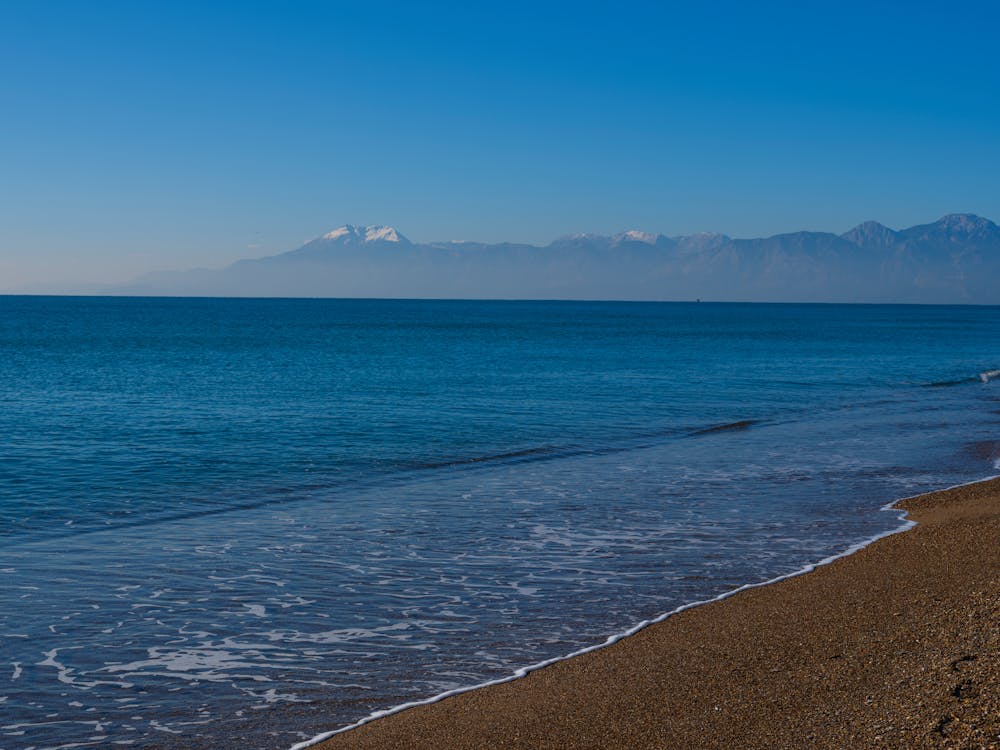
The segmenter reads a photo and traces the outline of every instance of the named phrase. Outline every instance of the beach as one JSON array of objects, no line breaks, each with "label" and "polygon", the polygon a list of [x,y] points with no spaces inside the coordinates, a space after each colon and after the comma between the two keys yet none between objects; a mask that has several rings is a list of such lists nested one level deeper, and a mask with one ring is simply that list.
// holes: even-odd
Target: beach
[{"label": "beach", "polygon": [[[529,679],[481,695],[511,695],[511,719],[471,698],[443,702],[437,711],[476,711],[470,729],[429,718],[428,747],[458,736],[480,745],[692,745],[718,734],[723,746],[740,724],[761,735],[815,725],[815,717],[798,718],[796,689],[844,712],[833,696],[858,663],[845,648],[773,613],[802,610],[825,622],[824,594],[804,594],[796,605],[764,606],[757,620],[783,623],[792,642],[754,653],[744,645],[780,643],[743,609],[786,587],[769,585],[906,526],[888,502],[998,474],[1000,308],[905,306],[11,297],[0,299],[0,329],[11,355],[0,361],[7,398],[0,412],[0,532],[0,747],[96,747],[290,749],[370,717],[535,671]],[[827,686],[806,659],[815,643],[831,676]],[[915,595],[904,591],[894,609],[916,623]],[[375,747],[406,747],[414,740],[402,730],[395,740],[372,735]],[[629,644],[536,671],[624,637]],[[669,613],[694,609],[664,626],[626,638]],[[719,612],[735,612],[744,630],[725,633]],[[764,677],[748,687],[724,682],[757,671]],[[899,681],[924,664],[901,657]],[[872,717],[889,700],[872,693]],[[954,595],[977,590],[959,580]],[[730,595],[720,606],[693,606]]]},{"label": "beach", "polygon": [[718,748],[1000,747],[1000,478],[922,495],[898,503],[918,524],[805,574],[678,613],[610,646],[543,668],[515,681],[493,685],[397,713],[337,735],[316,746],[325,750],[354,748]]}]

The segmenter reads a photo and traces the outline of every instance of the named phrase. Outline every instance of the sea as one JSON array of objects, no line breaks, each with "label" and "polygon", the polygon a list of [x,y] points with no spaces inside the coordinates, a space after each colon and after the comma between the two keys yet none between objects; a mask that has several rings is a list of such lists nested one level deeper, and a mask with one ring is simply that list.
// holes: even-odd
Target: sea
[{"label": "sea", "polygon": [[599,644],[678,607],[794,573],[906,524],[887,504],[899,498],[1000,474],[1000,308],[969,306],[126,298],[0,297],[0,748],[287,748],[401,705],[497,679]]}]

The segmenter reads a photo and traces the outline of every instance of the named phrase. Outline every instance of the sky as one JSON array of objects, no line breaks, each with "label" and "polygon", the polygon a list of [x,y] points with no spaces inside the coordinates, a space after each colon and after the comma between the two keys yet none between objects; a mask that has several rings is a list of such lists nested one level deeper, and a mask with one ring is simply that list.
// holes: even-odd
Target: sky
[{"label": "sky", "polygon": [[73,282],[121,281],[151,270],[222,266],[239,258],[279,253],[342,224],[391,224],[416,242],[452,239],[544,243],[570,232],[612,233],[631,228],[674,235],[711,230],[745,238],[806,229],[840,232],[871,218],[898,229],[962,211],[1000,219],[1000,60],[994,51],[998,9],[991,2],[585,2],[256,2],[0,0],[0,289],[12,290]]}]

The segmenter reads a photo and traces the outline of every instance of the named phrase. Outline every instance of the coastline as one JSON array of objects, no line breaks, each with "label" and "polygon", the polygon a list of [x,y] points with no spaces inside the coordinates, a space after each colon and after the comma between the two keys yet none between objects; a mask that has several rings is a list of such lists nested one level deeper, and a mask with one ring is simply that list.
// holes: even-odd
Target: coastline
[{"label": "coastline", "polygon": [[510,677],[372,714],[359,722],[293,746],[300,748],[645,747],[832,747],[879,745],[890,747],[1000,747],[1000,487],[996,477],[896,501],[883,508],[910,515],[900,526],[796,572],[758,584],[744,586],[707,602],[694,602],[640,624],[595,646],[521,670]]}]

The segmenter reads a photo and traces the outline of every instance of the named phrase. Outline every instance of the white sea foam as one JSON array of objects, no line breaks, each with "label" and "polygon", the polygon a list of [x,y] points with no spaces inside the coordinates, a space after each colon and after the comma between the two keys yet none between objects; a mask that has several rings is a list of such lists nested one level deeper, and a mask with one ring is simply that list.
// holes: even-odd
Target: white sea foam
[{"label": "white sea foam", "polygon": [[[771,578],[762,582],[745,584],[712,598],[687,603],[647,620],[642,621],[626,630],[610,636],[600,644],[582,648],[563,656],[547,659],[516,670],[508,676],[464,687],[450,689],[425,699],[407,702],[387,709],[375,711],[355,723],[322,733],[292,746],[289,750],[304,750],[336,735],[417,706],[432,704],[453,696],[490,686],[511,682],[550,665],[605,648],[633,635],[650,626],[664,621],[677,613],[713,602],[723,600],[747,590],[763,587],[805,574],[862,550],[879,540],[908,530],[916,526],[916,522],[907,518],[907,512],[897,507],[898,503],[920,495],[897,498],[882,506],[879,511],[897,513],[900,525],[854,544],[839,553],[824,558],[790,573]],[[1000,478],[1000,474],[949,486],[936,491],[945,491]],[[995,376],[1000,376],[1000,369]]]},{"label": "white sea foam", "polygon": [[994,369],[992,370],[985,371],[979,374],[979,378],[982,383],[987,383],[994,379],[1000,378],[1000,369]]}]

